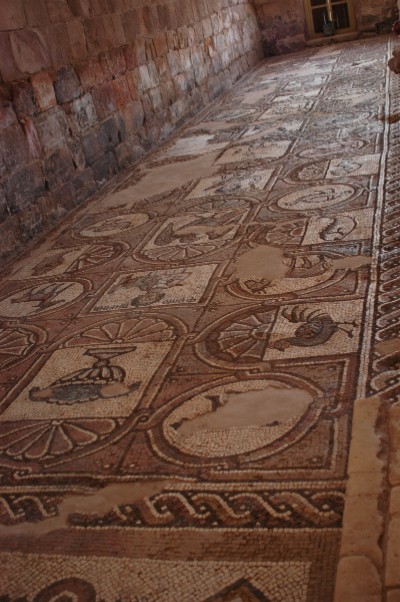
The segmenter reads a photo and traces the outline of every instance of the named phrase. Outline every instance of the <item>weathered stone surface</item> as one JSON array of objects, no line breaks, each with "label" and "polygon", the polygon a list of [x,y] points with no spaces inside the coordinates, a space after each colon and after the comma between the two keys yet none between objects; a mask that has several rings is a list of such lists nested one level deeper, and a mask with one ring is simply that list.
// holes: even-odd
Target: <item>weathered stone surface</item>
[{"label": "weathered stone surface", "polygon": [[64,112],[59,107],[55,107],[39,116],[35,121],[37,131],[44,150],[50,151],[58,147],[64,146],[68,137],[68,122]]},{"label": "weathered stone surface", "polygon": [[90,59],[75,66],[75,70],[78,75],[81,84],[84,90],[87,91],[94,87],[99,85],[103,83],[104,79],[104,74],[98,59]]},{"label": "weathered stone surface", "polygon": [[91,197],[96,193],[97,189],[97,185],[94,178],[92,168],[88,168],[75,177],[72,182],[75,196],[75,202],[77,205],[81,203]]},{"label": "weathered stone surface", "polygon": [[385,586],[389,587],[400,587],[400,549],[399,545],[400,537],[400,517],[395,516],[389,523],[387,536],[386,553],[387,557],[386,562]]},{"label": "weathered stone surface", "polygon": [[101,53],[99,57],[100,64],[103,70],[104,76],[108,79],[112,80],[122,75],[126,72],[127,67],[126,66],[125,54],[124,49],[120,48],[116,48],[104,53]]},{"label": "weathered stone surface", "polygon": [[66,0],[46,0],[50,20],[54,23],[69,21],[73,16],[70,9],[69,2]]},{"label": "weathered stone surface", "polygon": [[31,0],[23,0],[24,9],[27,20],[28,26],[33,27],[38,27],[43,28],[48,26],[50,22],[46,2],[45,0],[34,0],[34,2]]},{"label": "weathered stone surface", "polygon": [[3,183],[6,195],[8,208],[11,213],[16,213],[25,208],[33,201],[44,193],[45,189],[45,181],[39,161],[34,163],[28,164],[5,179]]},{"label": "weathered stone surface", "polygon": [[58,103],[64,103],[72,101],[80,96],[81,92],[79,81],[77,76],[72,66],[67,66],[58,71],[55,78],[54,85],[55,93]]},{"label": "weathered stone surface", "polygon": [[92,98],[91,94],[86,94],[72,102],[71,107],[72,112],[75,118],[80,130],[84,131],[92,127],[97,121],[97,116],[94,104]]},{"label": "weathered stone surface", "polygon": [[9,215],[9,211],[7,205],[5,192],[2,186],[0,184],[0,223],[4,221]]},{"label": "weathered stone surface", "polygon": [[74,168],[71,156],[69,152],[66,148],[61,148],[54,151],[47,159],[44,164],[44,173],[47,183],[47,187],[52,191],[56,190],[65,182],[69,181],[74,176]]},{"label": "weathered stone surface", "polygon": [[29,148],[22,129],[19,124],[2,130],[1,135],[1,144],[3,152],[4,163],[7,171],[10,173],[14,171],[21,163],[29,162],[30,157]]},{"label": "weathered stone surface", "polygon": [[91,9],[90,0],[69,0],[69,5],[72,15],[76,17],[82,17],[86,18],[90,17],[91,13]]},{"label": "weathered stone surface", "polygon": [[26,244],[35,238],[42,231],[43,225],[43,221],[42,216],[36,204],[26,208],[22,213],[16,216],[19,220],[20,234],[22,242]]},{"label": "weathered stone surface", "polygon": [[83,149],[87,163],[91,165],[109,150],[109,141],[106,133],[98,128],[93,128],[84,135],[82,139],[82,143]]},{"label": "weathered stone surface", "polygon": [[121,77],[112,81],[112,86],[114,93],[116,108],[120,109],[126,106],[131,100],[131,96],[129,87],[127,79],[125,77]]},{"label": "weathered stone surface", "polygon": [[94,163],[92,166],[94,176],[97,183],[100,186],[104,185],[110,178],[118,172],[118,166],[116,158],[113,152],[109,151]]},{"label": "weathered stone surface", "polygon": [[396,404],[390,408],[389,413],[389,481],[392,486],[400,485],[400,404]]},{"label": "weathered stone surface", "polygon": [[67,30],[67,26],[65,22],[52,24],[47,30],[47,37],[48,45],[53,67],[55,68],[59,68],[69,63],[71,59],[71,52]]},{"label": "weathered stone surface", "polygon": [[23,76],[23,74],[17,67],[14,57],[11,45],[10,39],[10,35],[7,33],[0,32],[0,54],[1,58],[0,65],[0,75],[2,80],[6,82],[10,82],[19,78]]},{"label": "weathered stone surface", "polygon": [[31,74],[44,69],[49,68],[51,64],[49,52],[45,41],[40,31],[32,29],[17,30],[10,33],[10,41],[13,54],[17,68],[22,72]]},{"label": "weathered stone surface", "polygon": [[92,94],[93,100],[96,110],[98,116],[100,120],[107,118],[111,114],[115,112],[117,108],[116,100],[113,86],[111,82],[106,82],[97,88],[93,89]]},{"label": "weathered stone surface", "polygon": [[381,602],[381,591],[382,587],[379,574],[375,566],[367,557],[360,556],[342,558],[339,562],[335,594],[335,602],[369,602]]},{"label": "weathered stone surface", "polygon": [[42,111],[46,111],[57,104],[52,80],[47,72],[41,72],[35,74],[31,76],[31,81],[33,89],[37,104]]},{"label": "weathered stone surface", "polygon": [[11,2],[8,0],[0,0],[0,31],[13,31],[11,30],[22,28],[26,23],[25,15],[22,0],[14,0]]},{"label": "weathered stone surface", "polygon": [[33,159],[40,159],[42,152],[42,147],[40,141],[34,122],[29,118],[21,118],[20,120],[25,138],[26,139],[29,150],[30,157]]},{"label": "weathered stone surface", "polygon": [[83,26],[80,20],[75,20],[67,23],[66,27],[69,40],[69,45],[71,53],[71,58],[73,61],[80,60],[86,57],[87,53],[86,44],[86,39],[84,31]]}]

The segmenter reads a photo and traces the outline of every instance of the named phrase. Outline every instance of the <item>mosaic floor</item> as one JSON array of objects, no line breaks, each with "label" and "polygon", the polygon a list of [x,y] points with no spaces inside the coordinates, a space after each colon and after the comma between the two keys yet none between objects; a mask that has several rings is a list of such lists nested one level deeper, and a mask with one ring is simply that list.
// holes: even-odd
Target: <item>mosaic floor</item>
[{"label": "mosaic floor", "polygon": [[[7,270],[0,284],[0,522],[0,577],[2,602],[39,602],[58,600],[118,602],[331,602],[340,545],[353,401],[378,391],[394,399],[398,393],[385,376],[390,368],[384,361],[372,363],[373,342],[393,335],[397,326],[391,314],[395,276],[390,254],[390,195],[385,196],[384,185],[391,129],[387,103],[387,38],[383,37],[311,50],[266,61],[234,89],[92,203],[68,219],[42,243]],[[388,242],[386,261],[379,262],[380,248]],[[387,287],[378,296],[379,276]]]}]

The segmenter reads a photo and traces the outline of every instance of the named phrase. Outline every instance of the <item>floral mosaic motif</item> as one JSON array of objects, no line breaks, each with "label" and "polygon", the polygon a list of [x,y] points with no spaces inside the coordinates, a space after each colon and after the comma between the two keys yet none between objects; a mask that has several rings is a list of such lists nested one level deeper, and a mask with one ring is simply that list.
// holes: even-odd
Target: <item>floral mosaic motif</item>
[{"label": "floral mosaic motif", "polygon": [[126,344],[137,343],[169,341],[176,337],[174,327],[163,320],[151,317],[147,318],[138,317],[130,319],[118,321],[112,321],[96,326],[89,328],[82,333],[72,338],[68,341],[67,346],[77,346],[95,344],[101,345],[107,343]]},{"label": "floral mosaic motif", "polygon": [[29,355],[36,345],[38,340],[38,336],[35,332],[21,328],[0,328],[0,369],[8,367]]},{"label": "floral mosaic motif", "polygon": [[33,422],[23,425],[19,423],[0,423],[0,451],[9,457],[17,460],[36,461],[57,458],[94,444],[110,435],[118,425],[116,421],[111,419],[78,419],[74,420],[53,420]]},{"label": "floral mosaic motif", "polygon": [[236,319],[223,328],[212,333],[207,339],[206,345],[210,352],[220,358],[235,362],[242,362],[249,363],[261,361],[268,343],[270,335],[276,314],[276,310],[271,310]]}]

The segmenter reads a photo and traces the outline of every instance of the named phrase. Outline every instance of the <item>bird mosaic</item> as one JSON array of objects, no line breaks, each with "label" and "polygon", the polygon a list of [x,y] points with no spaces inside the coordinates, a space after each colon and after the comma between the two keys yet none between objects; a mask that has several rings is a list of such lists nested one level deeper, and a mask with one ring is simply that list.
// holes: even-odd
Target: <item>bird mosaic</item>
[{"label": "bird mosaic", "polygon": [[311,310],[307,307],[303,308],[299,305],[290,309],[286,307],[282,312],[282,316],[292,323],[300,324],[293,336],[280,339],[269,345],[272,348],[283,351],[290,346],[308,347],[322,345],[331,339],[334,334],[341,330],[345,332],[349,338],[353,338],[353,329],[348,330],[342,326],[347,323],[354,328],[359,325],[354,321],[350,322],[335,322],[331,315],[318,309],[316,310]]}]

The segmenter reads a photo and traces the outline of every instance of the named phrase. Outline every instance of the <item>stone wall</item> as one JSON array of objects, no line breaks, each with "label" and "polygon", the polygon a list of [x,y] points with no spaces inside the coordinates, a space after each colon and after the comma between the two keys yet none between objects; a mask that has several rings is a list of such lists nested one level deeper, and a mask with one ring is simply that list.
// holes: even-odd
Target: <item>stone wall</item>
[{"label": "stone wall", "polygon": [[[303,0],[259,0],[253,0],[262,33],[262,38],[265,54],[272,55],[295,51],[305,47],[309,37],[307,29],[305,8]],[[375,24],[379,22],[397,18],[397,0],[353,0],[354,9],[356,15],[357,29],[360,33],[367,31],[375,31]]]},{"label": "stone wall", "polygon": [[93,195],[110,178],[170,134],[177,126],[229,87],[261,58],[259,31],[254,11],[248,0],[0,0],[0,260],[11,256],[38,234],[45,231],[73,207]]}]

